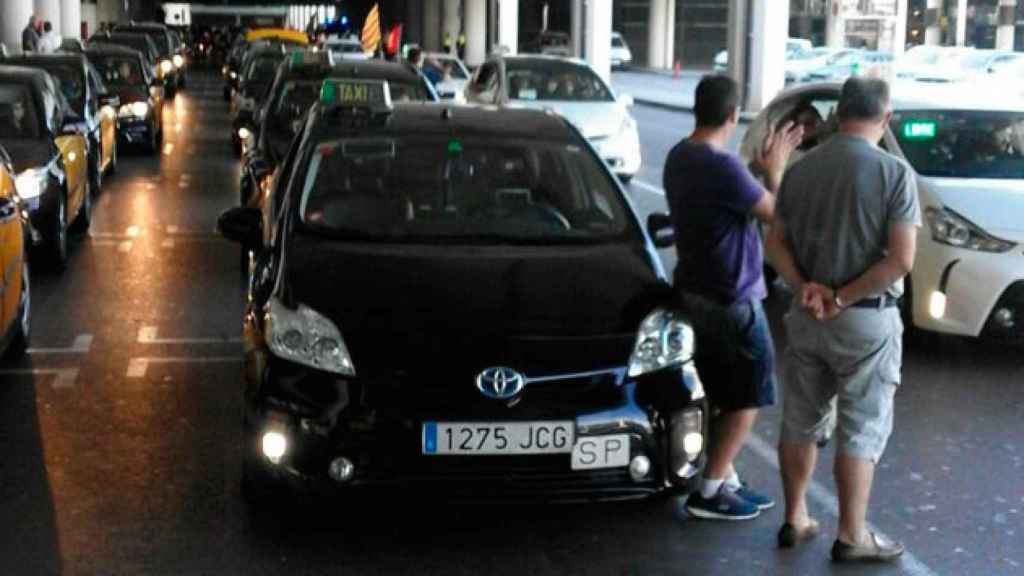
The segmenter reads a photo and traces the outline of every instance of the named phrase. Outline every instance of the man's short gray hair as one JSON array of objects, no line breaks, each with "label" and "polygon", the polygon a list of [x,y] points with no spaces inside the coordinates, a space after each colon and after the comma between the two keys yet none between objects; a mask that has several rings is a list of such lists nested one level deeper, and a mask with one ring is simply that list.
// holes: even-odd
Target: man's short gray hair
[{"label": "man's short gray hair", "polygon": [[890,89],[888,84],[885,80],[877,78],[854,77],[847,80],[843,85],[838,105],[837,112],[840,121],[857,120],[879,120],[885,115],[889,108],[890,100]]}]

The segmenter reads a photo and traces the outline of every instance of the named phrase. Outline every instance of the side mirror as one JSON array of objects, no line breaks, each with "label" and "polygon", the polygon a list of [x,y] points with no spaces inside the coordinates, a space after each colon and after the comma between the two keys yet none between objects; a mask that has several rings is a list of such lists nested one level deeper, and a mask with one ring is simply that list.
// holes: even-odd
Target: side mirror
[{"label": "side mirror", "polygon": [[218,219],[217,228],[221,235],[228,239],[239,243],[245,248],[251,250],[258,249],[262,243],[262,214],[259,209],[247,207],[235,207],[224,212]]},{"label": "side mirror", "polygon": [[674,246],[675,242],[674,232],[671,219],[668,214],[660,213],[653,213],[649,215],[647,223],[647,231],[655,246],[659,248],[669,248]]},{"label": "side mirror", "polygon": [[104,107],[108,106],[117,110],[120,105],[120,98],[115,94],[111,94],[107,93],[102,95],[98,98],[99,106]]},{"label": "side mirror", "polygon": [[619,103],[626,107],[630,107],[634,106],[635,102],[634,97],[630,94],[623,94],[619,95],[617,99]]}]

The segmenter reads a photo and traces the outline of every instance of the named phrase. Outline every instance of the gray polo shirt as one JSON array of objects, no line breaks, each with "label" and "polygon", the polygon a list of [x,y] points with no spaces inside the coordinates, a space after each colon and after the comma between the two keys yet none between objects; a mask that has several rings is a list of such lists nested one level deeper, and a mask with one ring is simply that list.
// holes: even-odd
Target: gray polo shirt
[{"label": "gray polo shirt", "polygon": [[[810,152],[788,170],[778,194],[776,216],[785,225],[787,242],[801,271],[807,279],[838,289],[856,279],[886,255],[889,225],[900,221],[921,226],[921,216],[915,174],[906,162],[856,136],[837,134]],[[888,288],[887,293],[899,297],[903,292],[902,281]]]}]

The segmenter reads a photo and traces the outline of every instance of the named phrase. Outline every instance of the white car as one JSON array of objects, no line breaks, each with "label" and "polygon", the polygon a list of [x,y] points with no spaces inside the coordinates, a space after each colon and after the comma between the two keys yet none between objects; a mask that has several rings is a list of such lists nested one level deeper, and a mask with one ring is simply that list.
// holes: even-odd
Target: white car
[{"label": "white car", "polygon": [[799,83],[807,81],[810,72],[827,65],[830,60],[841,57],[848,52],[853,52],[853,49],[841,49],[825,47],[818,47],[797,53],[785,62],[785,84]]},{"label": "white car", "polygon": [[[792,59],[796,56],[813,48],[811,41],[805,39],[795,38],[788,38],[786,42],[786,49],[785,58],[787,61]],[[726,72],[728,69],[728,54],[727,50],[723,50],[717,53],[713,61],[713,67],[716,72]]]},{"label": "white car", "polygon": [[466,101],[470,103],[500,105],[511,104],[543,110],[552,110],[567,118],[595,148],[611,169],[626,183],[639,171],[642,161],[637,124],[630,111],[634,100],[629,96],[616,97],[615,93],[587,63],[581,60],[541,55],[495,55],[478,68],[465,90]]},{"label": "white car", "polygon": [[611,54],[610,52],[611,64],[614,67],[621,67],[630,65],[632,62],[632,54],[628,45],[620,32],[612,32],[611,39]]},{"label": "white car", "polygon": [[[948,84],[927,86],[912,82],[897,83],[893,99],[894,117],[881,146],[908,162],[916,172],[924,225],[918,232],[916,261],[905,292],[904,315],[919,329],[942,333],[1010,340],[1024,340],[1024,101],[1020,94],[986,91],[986,98],[965,98],[962,85]],[[746,134],[740,153],[749,159],[763,140],[767,127],[789,119],[793,111],[806,103],[815,107],[826,121],[818,138],[826,138],[837,126],[833,114],[841,87],[838,83],[809,84],[782,94],[761,112]]]},{"label": "white car", "polygon": [[423,69],[425,73],[431,74],[440,80],[435,83],[435,88],[440,98],[444,100],[453,100],[457,102],[463,102],[465,86],[469,81],[471,74],[463,62],[454,55],[443,53],[425,53],[423,57]]},{"label": "white car", "polygon": [[323,48],[331,53],[337,61],[345,59],[352,60],[366,60],[370,57],[365,51],[360,40],[353,37],[346,37],[342,38],[336,37],[332,37],[325,42]]}]

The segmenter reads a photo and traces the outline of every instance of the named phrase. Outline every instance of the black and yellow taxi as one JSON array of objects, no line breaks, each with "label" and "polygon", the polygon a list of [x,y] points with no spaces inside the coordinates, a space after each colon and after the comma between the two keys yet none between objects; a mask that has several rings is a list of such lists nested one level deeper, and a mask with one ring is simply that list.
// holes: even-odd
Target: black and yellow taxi
[{"label": "black and yellow taxi", "polygon": [[102,44],[111,44],[123,46],[140,51],[146,60],[151,74],[155,77],[166,92],[170,95],[171,89],[166,73],[166,66],[160,66],[161,59],[159,50],[154,42],[148,35],[140,33],[112,32],[109,31],[92,36],[89,41],[89,45]]},{"label": "black and yellow taxi", "polygon": [[12,65],[40,68],[48,72],[58,81],[63,94],[78,117],[82,119],[87,137],[91,191],[96,194],[101,191],[104,174],[116,170],[117,154],[117,108],[121,104],[116,94],[110,94],[100,75],[84,54],[80,53],[30,54],[7,58],[5,62]]},{"label": "black and yellow taxi", "polygon": [[268,193],[274,171],[286,154],[310,107],[317,101],[324,78],[360,78],[388,81],[391,96],[397,101],[439,101],[438,97],[430,81],[416,67],[380,60],[336,60],[329,51],[298,51],[292,53],[280,67],[267,93],[263,106],[254,120],[256,126],[253,145],[243,158],[240,186],[240,199],[242,204],[260,205]]},{"label": "black and yellow taxi", "polygon": [[238,206],[220,216],[221,233],[260,252],[252,269],[245,325],[243,494],[253,502],[272,501],[294,491],[352,495],[366,488],[383,488],[392,496],[485,499],[534,498],[547,501],[636,498],[691,490],[704,464],[705,392],[691,360],[695,335],[671,303],[671,294],[651,233],[667,246],[663,216],[642,226],[620,183],[580,132],[560,116],[542,111],[393,102],[387,81],[348,78],[327,80],[284,160],[283,199],[265,250],[260,248],[265,225],[259,209]]},{"label": "black and yellow taxi", "polygon": [[118,136],[122,143],[142,146],[151,154],[158,153],[162,144],[163,128],[163,87],[152,73],[140,51],[118,45],[98,43],[87,46],[86,55],[98,72],[110,95],[118,98],[117,119]]},{"label": "black and yellow taxi", "polygon": [[45,70],[16,66],[0,65],[0,143],[9,153],[16,176],[15,181],[18,194],[29,213],[32,226],[42,234],[42,252],[51,265],[60,269],[66,264],[68,256],[69,231],[84,233],[90,226],[92,197],[88,175],[89,167],[87,137],[83,121],[68,104],[56,80]]},{"label": "black and yellow taxi", "polygon": [[31,299],[28,252],[30,241],[27,222],[22,218],[23,210],[15,186],[13,165],[6,151],[0,146],[0,356],[13,357],[23,355],[28,346],[31,330]]},{"label": "black and yellow taxi", "polygon": [[160,78],[165,81],[165,87],[168,93],[168,97],[173,97],[179,89],[184,88],[186,81],[185,77],[186,73],[184,56],[179,53],[171,33],[166,25],[155,22],[132,22],[114,25],[113,33],[143,34],[151,38],[158,51],[157,69]]}]

